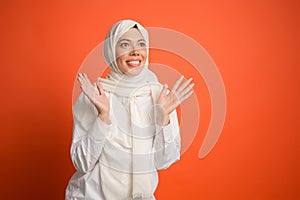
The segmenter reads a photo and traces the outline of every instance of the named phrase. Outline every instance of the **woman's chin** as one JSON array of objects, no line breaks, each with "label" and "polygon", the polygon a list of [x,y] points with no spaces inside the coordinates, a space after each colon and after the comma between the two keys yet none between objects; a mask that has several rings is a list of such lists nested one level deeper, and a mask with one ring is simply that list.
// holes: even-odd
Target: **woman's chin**
[{"label": "woman's chin", "polygon": [[140,74],[143,68],[143,66],[138,66],[140,67],[135,67],[131,69],[126,72],[126,75],[136,76]]}]

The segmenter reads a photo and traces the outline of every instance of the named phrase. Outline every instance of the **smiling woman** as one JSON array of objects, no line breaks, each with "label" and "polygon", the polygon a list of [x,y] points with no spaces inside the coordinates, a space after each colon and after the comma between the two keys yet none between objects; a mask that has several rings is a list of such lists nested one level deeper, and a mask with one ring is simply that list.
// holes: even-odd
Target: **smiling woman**
[{"label": "smiling woman", "polygon": [[131,28],[130,30],[125,33],[124,34],[120,39],[117,44],[116,48],[117,64],[121,72],[125,74],[134,75],[136,75],[140,73],[146,61],[147,55],[146,46],[145,41],[141,33],[135,28]]},{"label": "smiling woman", "polygon": [[166,169],[176,161],[180,159],[180,135],[176,107],[193,93],[191,79],[182,83],[183,76],[179,78],[171,90],[166,85],[162,86],[158,81],[155,74],[148,69],[148,33],[139,23],[129,20],[122,20],[114,25],[109,32],[105,41],[103,49],[105,59],[110,68],[110,72],[105,79],[99,77],[93,85],[85,73],[79,73],[78,78],[82,92],[73,108],[74,120],[73,138],[71,148],[71,159],[77,171],[72,177],[66,190],[66,200],[127,200],[136,199],[151,200],[155,199],[154,195],[158,182],[157,170]]}]

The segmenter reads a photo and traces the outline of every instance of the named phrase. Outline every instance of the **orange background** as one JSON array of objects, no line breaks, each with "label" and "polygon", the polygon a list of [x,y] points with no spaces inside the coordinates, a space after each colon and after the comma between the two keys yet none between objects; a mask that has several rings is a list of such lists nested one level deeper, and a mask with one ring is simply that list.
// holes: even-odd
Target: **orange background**
[{"label": "orange background", "polygon": [[[178,3],[171,1],[85,1],[81,0],[65,1],[5,1],[1,2],[1,92],[1,143],[0,148],[1,172],[0,199],[64,199],[64,194],[67,183],[74,171],[69,155],[72,130],[72,89],[79,67],[89,52],[102,41],[110,26],[120,19],[129,18],[139,21],[145,26],[170,28],[181,32],[193,38],[207,50],[217,65],[223,78],[227,94],[227,115],[225,125],[219,141],[211,153],[203,159],[198,159],[198,153],[208,126],[210,114],[209,96],[200,76],[194,79],[197,85],[195,89],[201,105],[201,117],[200,128],[194,141],[179,162],[175,164],[168,170],[160,172],[160,180],[156,195],[158,200],[169,199],[300,199],[299,132],[299,96],[300,32],[299,27],[300,21],[298,1],[269,0],[225,1],[182,1]],[[165,57],[154,51],[153,58],[180,68],[182,73],[190,75],[190,67],[181,66],[167,55]]]}]

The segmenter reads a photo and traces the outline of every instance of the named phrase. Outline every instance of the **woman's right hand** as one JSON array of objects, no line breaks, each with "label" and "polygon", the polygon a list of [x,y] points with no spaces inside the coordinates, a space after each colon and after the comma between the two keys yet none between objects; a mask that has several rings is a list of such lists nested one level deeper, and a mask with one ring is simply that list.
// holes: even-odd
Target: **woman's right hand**
[{"label": "woman's right hand", "polygon": [[110,108],[108,99],[105,94],[101,84],[100,82],[97,82],[97,88],[95,88],[93,84],[90,81],[85,73],[79,73],[78,76],[78,80],[80,84],[80,87],[84,93],[91,101],[96,107],[98,111],[98,117],[104,122],[108,124],[110,123],[109,120],[109,116]]}]

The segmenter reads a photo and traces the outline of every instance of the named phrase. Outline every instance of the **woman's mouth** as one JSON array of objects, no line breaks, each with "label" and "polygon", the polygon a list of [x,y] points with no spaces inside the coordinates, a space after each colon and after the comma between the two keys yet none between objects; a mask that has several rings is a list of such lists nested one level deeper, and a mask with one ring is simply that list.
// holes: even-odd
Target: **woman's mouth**
[{"label": "woman's mouth", "polygon": [[141,65],[141,61],[139,60],[128,60],[130,61],[126,61],[127,65],[133,67],[137,67]]}]

